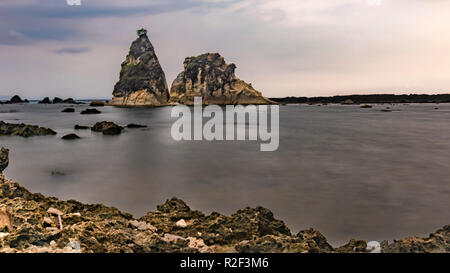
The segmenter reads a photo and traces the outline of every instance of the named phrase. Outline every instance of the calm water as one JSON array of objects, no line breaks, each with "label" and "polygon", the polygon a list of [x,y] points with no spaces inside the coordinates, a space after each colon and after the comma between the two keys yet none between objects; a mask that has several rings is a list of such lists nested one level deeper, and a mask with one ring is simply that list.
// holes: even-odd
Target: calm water
[{"label": "calm water", "polygon": [[[115,206],[138,217],[174,195],[181,198],[194,208],[208,213],[214,211],[229,214],[246,206],[264,206],[272,210],[277,218],[284,220],[294,233],[306,228],[313,227],[321,231],[334,244],[341,244],[353,237],[369,240],[395,239],[411,235],[424,235],[450,223],[450,105],[425,105],[395,105],[391,108],[403,110],[386,113],[379,111],[387,106],[377,106],[372,109],[361,109],[357,106],[328,105],[324,106],[291,105],[280,107],[280,149],[275,152],[260,152],[258,142],[174,142],[170,136],[171,121],[169,108],[134,109],[103,107],[101,115],[81,115],[77,113],[60,113],[65,105],[0,105],[0,119],[8,122],[34,124],[51,128],[58,132],[57,136],[25,138],[15,137],[0,137],[0,144],[11,149],[11,162],[5,174],[33,191],[65,199],[74,199],[89,203],[102,203]],[[121,125],[132,123],[147,124],[149,128],[128,130],[119,136],[107,136],[89,131],[76,131],[83,139],[73,142],[61,141],[61,135],[72,132],[74,124],[91,125],[101,120],[113,121]],[[86,106],[75,106],[78,112]]]}]

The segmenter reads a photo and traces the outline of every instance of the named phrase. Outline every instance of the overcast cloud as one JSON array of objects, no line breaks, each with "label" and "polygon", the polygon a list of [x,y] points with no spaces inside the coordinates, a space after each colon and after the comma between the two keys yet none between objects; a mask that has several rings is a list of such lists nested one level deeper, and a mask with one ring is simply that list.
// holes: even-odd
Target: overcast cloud
[{"label": "overcast cloud", "polygon": [[82,6],[68,6],[65,0],[0,0],[0,97],[17,93],[28,98],[51,96],[85,98],[109,98],[119,75],[120,65],[128,51],[130,44],[136,37],[135,30],[141,27],[147,28],[167,77],[169,85],[183,67],[184,57],[210,52],[219,52],[228,61],[237,64],[237,75],[268,96],[311,96],[362,93],[450,93],[450,1],[446,0],[199,0],[81,0]]}]

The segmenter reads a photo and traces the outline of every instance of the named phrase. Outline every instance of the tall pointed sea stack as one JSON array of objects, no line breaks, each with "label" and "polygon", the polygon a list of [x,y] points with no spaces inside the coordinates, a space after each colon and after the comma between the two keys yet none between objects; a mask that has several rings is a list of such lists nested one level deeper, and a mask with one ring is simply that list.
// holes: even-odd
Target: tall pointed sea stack
[{"label": "tall pointed sea stack", "polygon": [[222,105],[229,104],[273,104],[275,103],[262,96],[262,94],[256,90],[249,84],[237,78],[234,73],[236,68],[235,64],[226,64],[224,58],[217,53],[209,53],[194,57],[189,57],[184,60],[184,71],[179,74],[172,85],[170,93],[170,101],[176,103],[180,103],[189,105],[193,104],[194,96],[202,96],[204,104],[218,104]]},{"label": "tall pointed sea stack", "polygon": [[129,53],[121,66],[120,79],[116,84],[113,93],[113,98],[110,104],[117,106],[159,106],[168,104],[169,96],[168,86],[166,80],[165,75],[161,67],[152,45],[148,37],[146,29],[141,29],[137,31],[138,37],[132,44]]}]

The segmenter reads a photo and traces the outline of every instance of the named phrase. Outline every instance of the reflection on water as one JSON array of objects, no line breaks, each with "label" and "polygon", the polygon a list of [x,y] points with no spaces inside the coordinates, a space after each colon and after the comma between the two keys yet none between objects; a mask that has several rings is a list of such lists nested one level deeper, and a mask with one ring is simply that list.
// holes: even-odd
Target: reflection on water
[{"label": "reflection on water", "polygon": [[[330,105],[321,107],[301,105],[281,106],[280,111],[280,146],[277,152],[259,152],[259,142],[174,142],[170,136],[170,108],[124,108],[102,107],[102,115],[81,115],[77,113],[60,113],[64,105],[0,105],[0,119],[9,122],[35,124],[51,128],[58,132],[57,136],[35,137],[27,139],[16,137],[0,137],[0,144],[11,149],[11,162],[5,174],[33,191],[65,199],[73,199],[90,203],[105,203],[140,216],[173,195],[184,199],[191,207],[206,212],[217,211],[228,214],[246,206],[264,206],[272,210],[277,218],[284,220],[294,234],[301,229],[313,227],[321,231],[335,245],[354,237],[369,240],[393,239],[413,235],[424,235],[450,223],[450,140],[450,105],[441,104],[437,111],[434,104],[390,106],[403,111],[381,112],[386,106],[377,106],[371,109],[361,109],[357,106]],[[106,136],[86,130],[76,131],[83,138],[78,141],[61,141],[61,135],[72,132],[74,124],[91,125],[101,120],[113,121],[121,125],[136,123],[149,125],[147,129],[129,129],[120,136]],[[75,106],[78,112],[86,106]]]}]

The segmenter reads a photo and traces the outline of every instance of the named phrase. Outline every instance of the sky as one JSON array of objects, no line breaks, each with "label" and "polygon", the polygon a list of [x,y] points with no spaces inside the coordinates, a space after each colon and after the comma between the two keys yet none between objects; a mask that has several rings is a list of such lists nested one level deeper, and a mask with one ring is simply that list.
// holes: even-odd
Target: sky
[{"label": "sky", "polygon": [[147,29],[170,86],[176,75],[182,71],[184,58],[208,52],[219,52],[228,63],[237,64],[236,76],[250,83],[267,97],[302,96],[325,96],[351,94],[393,93],[398,94],[421,93],[450,93],[450,0],[194,0],[80,0],[82,5],[68,5],[67,0],[0,0],[0,97],[18,94],[24,98],[37,99],[44,97],[111,98],[114,84],[118,81],[120,66],[136,36],[136,29],[143,27]]}]

